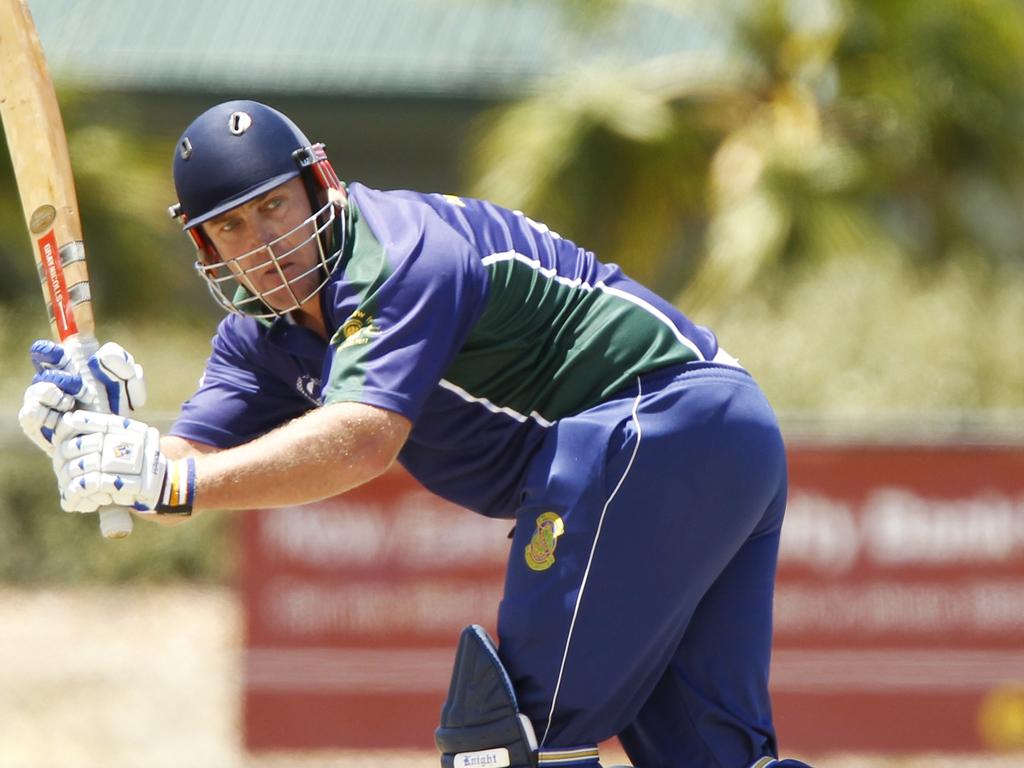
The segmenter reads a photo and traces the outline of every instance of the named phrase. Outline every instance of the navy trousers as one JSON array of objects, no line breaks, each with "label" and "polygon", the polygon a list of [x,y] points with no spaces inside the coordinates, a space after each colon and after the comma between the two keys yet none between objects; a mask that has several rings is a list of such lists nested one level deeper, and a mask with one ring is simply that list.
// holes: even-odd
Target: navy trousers
[{"label": "navy trousers", "polygon": [[745,768],[760,758],[777,755],[768,689],[773,585],[787,486],[784,446],[774,414],[751,375],[739,368],[711,363],[697,363],[648,374],[613,399],[552,426],[525,479],[498,621],[499,653],[511,677],[522,710],[533,723],[541,748],[541,764],[557,765],[556,755],[588,755],[587,747],[617,735],[631,760],[640,767]]}]

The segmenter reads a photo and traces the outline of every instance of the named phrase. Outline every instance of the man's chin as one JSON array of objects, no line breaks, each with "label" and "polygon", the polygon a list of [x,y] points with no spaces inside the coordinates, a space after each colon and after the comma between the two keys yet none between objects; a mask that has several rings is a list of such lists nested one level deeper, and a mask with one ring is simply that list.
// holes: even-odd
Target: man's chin
[{"label": "man's chin", "polygon": [[268,296],[266,290],[261,297],[265,303],[277,312],[285,313],[309,307],[313,302],[317,301],[315,283],[313,286],[293,285],[290,292],[285,289],[280,289]]}]

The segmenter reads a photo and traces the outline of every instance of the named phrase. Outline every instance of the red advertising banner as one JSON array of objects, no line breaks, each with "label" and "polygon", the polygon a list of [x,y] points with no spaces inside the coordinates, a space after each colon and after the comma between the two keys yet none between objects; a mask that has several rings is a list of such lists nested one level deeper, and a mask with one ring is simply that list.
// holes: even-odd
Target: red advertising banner
[{"label": "red advertising banner", "polygon": [[783,534],[775,612],[775,647],[772,680],[780,739],[800,750],[942,751],[1024,748],[1024,448],[991,446],[877,447],[796,448],[790,452],[792,487]]},{"label": "red advertising banner", "polygon": [[[782,748],[789,752],[857,751],[918,752],[1024,749],[1024,446],[810,446],[790,449],[791,493],[783,534],[776,602],[772,685]],[[397,469],[371,484],[325,503],[249,514],[244,523],[243,592],[247,634],[244,705],[245,742],[250,750],[326,748],[429,747],[447,687],[457,636],[466,624],[481,623],[493,633],[512,523],[486,519],[441,501]]]},{"label": "red advertising banner", "polygon": [[249,749],[352,748],[395,747],[430,748],[449,681],[458,635],[467,624],[481,623],[494,635],[497,605],[501,595],[511,522],[490,520],[461,509],[425,491],[404,472],[396,469],[374,482],[325,503],[249,514],[244,525],[243,590],[247,633],[244,715],[245,742]]}]

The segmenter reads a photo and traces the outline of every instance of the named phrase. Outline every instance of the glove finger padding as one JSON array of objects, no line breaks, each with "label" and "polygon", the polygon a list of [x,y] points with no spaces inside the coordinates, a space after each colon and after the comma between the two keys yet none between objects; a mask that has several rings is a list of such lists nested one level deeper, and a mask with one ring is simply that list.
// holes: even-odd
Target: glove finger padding
[{"label": "glove finger padding", "polygon": [[58,471],[58,478],[68,483],[75,478],[88,474],[100,472],[103,470],[101,453],[99,451],[86,453],[75,460],[63,464]]},{"label": "glove finger padding", "polygon": [[70,438],[93,434],[101,434],[120,429],[133,428],[137,431],[145,431],[146,425],[136,421],[119,416],[92,411],[76,410],[62,415],[55,431],[54,438],[55,443],[62,444]]},{"label": "glove finger padding", "polygon": [[64,463],[75,464],[72,460],[94,454],[99,456],[103,450],[104,434],[85,434],[77,435],[72,439],[60,441],[55,448],[54,463]]},{"label": "glove finger padding", "polygon": [[50,340],[39,339],[30,346],[30,358],[36,374],[24,394],[23,403],[18,415],[20,425],[24,433],[45,452],[52,456],[54,431],[62,414],[76,408],[76,400],[86,395],[84,383],[76,373],[72,362],[61,345]]},{"label": "glove finger padding", "polygon": [[98,511],[102,507],[113,503],[108,494],[100,493],[100,480],[99,473],[93,473],[74,480],[69,486],[59,482],[60,499],[62,509],[66,512],[90,513]]},{"label": "glove finger padding", "polygon": [[35,380],[25,391],[23,403],[18,415],[19,423],[24,433],[47,454],[52,454],[54,432],[63,413],[72,409],[75,404],[75,397],[49,378],[55,375],[66,378],[66,374],[50,372],[37,375]]},{"label": "glove finger padding", "polygon": [[127,415],[145,405],[146,393],[143,367],[136,363],[133,356],[118,343],[108,342],[102,346],[88,360],[89,370],[105,396],[111,413]]},{"label": "glove finger padding", "polygon": [[64,370],[69,371],[73,370],[73,366],[62,345],[56,342],[46,339],[40,339],[33,342],[30,347],[30,356],[34,369],[40,373],[46,370]]},{"label": "glove finger padding", "polygon": [[131,507],[137,511],[146,511],[150,510],[138,499],[144,491],[143,482],[139,476],[126,476],[100,472],[92,472],[75,479],[62,495],[62,507],[65,511],[88,513],[97,511],[101,507],[112,505]]}]

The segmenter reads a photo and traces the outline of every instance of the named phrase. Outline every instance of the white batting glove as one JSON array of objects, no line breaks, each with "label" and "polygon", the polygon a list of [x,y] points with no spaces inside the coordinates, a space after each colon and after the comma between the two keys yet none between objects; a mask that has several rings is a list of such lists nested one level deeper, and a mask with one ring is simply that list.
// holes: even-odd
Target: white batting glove
[{"label": "white batting glove", "polygon": [[119,344],[112,342],[106,342],[87,361],[88,368],[97,385],[97,394],[102,400],[98,409],[121,415],[128,415],[145,405],[146,396],[143,367],[136,363],[133,356]]},{"label": "white batting glove", "polygon": [[25,434],[45,452],[50,456],[53,452],[53,433],[62,414],[73,409],[79,397],[88,397],[81,378],[75,373],[73,364],[59,344],[46,340],[38,340],[30,346],[30,355],[36,374],[24,395],[23,404],[18,415],[20,425]]},{"label": "white batting glove", "polygon": [[53,432],[62,414],[78,407],[96,410],[107,410],[127,416],[145,403],[146,396],[143,369],[123,347],[115,343],[106,343],[88,359],[87,364],[96,386],[90,386],[81,376],[61,345],[50,340],[37,340],[30,346],[30,355],[36,374],[25,393],[18,420],[26,435],[50,456],[53,451]]},{"label": "white batting glove", "polygon": [[138,512],[162,514],[190,514],[195,492],[195,471],[193,458],[169,462],[160,450],[159,431],[141,422],[111,414],[83,411],[73,411],[62,416],[54,435],[53,467],[58,479],[62,507],[65,511],[89,513],[108,505],[127,506]]}]

